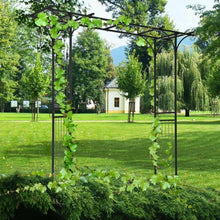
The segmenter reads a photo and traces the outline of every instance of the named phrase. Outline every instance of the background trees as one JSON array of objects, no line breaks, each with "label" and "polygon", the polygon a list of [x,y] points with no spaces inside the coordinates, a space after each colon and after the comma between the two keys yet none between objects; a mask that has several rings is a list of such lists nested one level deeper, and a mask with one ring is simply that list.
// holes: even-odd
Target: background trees
[{"label": "background trees", "polygon": [[219,62],[220,52],[220,46],[219,48],[220,42],[219,34],[220,26],[220,5],[219,0],[215,0],[216,4],[214,5],[213,10],[203,12],[200,17],[201,17],[200,25],[202,25],[196,29],[196,33],[199,38],[198,42],[197,43],[203,51],[205,56],[206,56],[206,60],[210,59],[211,63],[211,67],[212,66],[208,80],[209,90],[214,97],[220,96],[220,70],[219,66],[220,60]]},{"label": "background trees", "polygon": [[73,103],[77,112],[80,104],[87,104],[91,99],[95,103],[97,111],[100,111],[103,104],[103,92],[104,86],[106,81],[113,79],[116,75],[113,65],[112,59],[110,55],[110,50],[95,31],[89,30],[85,30],[78,36],[76,44],[73,48],[73,83],[72,81],[73,89]]},{"label": "background trees", "polygon": [[[107,11],[112,11],[114,17],[121,15],[125,15],[132,19],[132,23],[142,25],[149,25],[159,27],[164,27],[168,29],[173,29],[174,27],[173,23],[172,23],[167,15],[163,15],[167,1],[165,0],[135,0],[98,0],[103,4],[107,5]],[[143,66],[143,70],[142,74],[146,74],[145,78],[150,82],[151,78],[149,70],[150,62],[152,58],[148,51],[149,44],[143,47],[136,46],[136,42],[137,38],[129,36],[130,42],[128,46],[127,52],[127,56],[135,51],[136,55]],[[146,89],[143,96],[141,98],[141,112],[144,113],[149,112],[151,109],[150,101],[151,97],[149,93],[148,84],[146,84]],[[166,42],[167,43],[163,43],[163,48],[168,49],[170,45]],[[140,27],[138,31],[143,31],[143,28]]]},{"label": "background trees", "polygon": [[[21,80],[23,97],[31,101],[33,112],[33,120],[35,120],[35,102],[37,101],[45,95],[49,85],[49,79],[48,74],[45,73],[43,69],[43,66],[41,61],[40,54],[38,53],[36,58],[36,62],[29,67],[27,67],[27,70],[24,75],[23,75]],[[39,106],[37,106],[37,107],[39,111]]]},{"label": "background trees", "polygon": [[15,74],[18,69],[18,62],[20,57],[14,50],[13,51],[16,40],[15,35],[16,37],[16,32],[17,26],[16,22],[14,20],[14,15],[10,8],[8,4],[4,4],[1,0],[0,3],[0,99],[1,111],[4,111],[5,103],[6,102],[11,101],[14,97],[14,92],[17,85],[17,84],[14,80]]},{"label": "background trees", "polygon": [[[178,52],[178,73],[177,86],[178,104],[178,108],[181,109],[181,108],[185,109],[185,115],[189,117],[189,110],[208,110],[209,106],[209,99],[208,92],[205,81],[205,77],[207,73],[201,72],[205,70],[202,67],[202,55],[196,51],[191,49],[191,51],[187,49]],[[165,111],[170,111],[174,110],[174,72],[173,74],[174,67],[173,56],[173,52],[164,52],[158,55],[157,63],[158,85],[158,94],[159,108]]]}]

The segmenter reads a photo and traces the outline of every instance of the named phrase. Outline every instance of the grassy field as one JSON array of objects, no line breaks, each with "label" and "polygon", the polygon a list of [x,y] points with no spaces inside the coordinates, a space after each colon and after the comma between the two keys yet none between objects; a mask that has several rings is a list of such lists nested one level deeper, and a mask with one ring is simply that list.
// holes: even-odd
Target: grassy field
[{"label": "grassy field", "polygon": [[[102,114],[98,115],[94,114],[79,114],[73,116],[78,126],[75,137],[78,144],[77,157],[79,166],[85,166],[116,169],[138,175],[146,175],[148,178],[153,172],[153,168],[148,155],[148,148],[150,144],[148,137],[151,125],[152,115],[136,115],[135,118],[136,123],[130,124],[126,123],[127,115],[123,114]],[[199,187],[213,187],[220,190],[220,140],[219,136],[220,130],[220,117],[214,117],[206,115],[202,115],[194,113],[191,117],[186,118],[182,115],[178,116],[178,165],[179,175],[185,184],[190,184]],[[31,122],[31,114],[0,113],[0,173],[10,173],[16,170],[23,172],[30,172],[36,170],[43,170],[50,173],[51,161],[51,117],[47,114],[41,114],[39,118],[41,122]]]},{"label": "grassy field", "polygon": [[[103,113],[99,114],[88,114],[84,113],[86,114],[74,114],[73,119],[75,121],[126,121],[127,119],[127,114],[107,114]],[[178,114],[178,120],[185,120],[189,121],[202,120],[207,120],[211,121],[220,120],[220,114],[215,117],[211,116],[209,111],[207,114],[201,114],[201,112],[197,112],[193,111],[190,115],[192,116],[188,117],[185,117],[184,114]],[[31,121],[32,119],[32,114],[30,113],[0,113],[0,121]],[[135,121],[152,121],[153,117],[153,114],[135,114]],[[39,114],[39,120],[37,121],[50,121],[53,119],[52,118],[51,114],[45,114],[47,113],[43,114]],[[163,115],[163,117],[165,116],[168,118],[172,118],[172,116],[169,116]]]}]

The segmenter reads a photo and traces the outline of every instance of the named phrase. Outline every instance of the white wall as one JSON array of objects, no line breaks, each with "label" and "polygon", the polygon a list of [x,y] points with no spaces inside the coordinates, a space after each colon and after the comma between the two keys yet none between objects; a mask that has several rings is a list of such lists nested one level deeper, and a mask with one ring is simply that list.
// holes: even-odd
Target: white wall
[{"label": "white wall", "polygon": [[[128,106],[129,101],[125,97],[121,95],[121,92],[117,89],[107,89],[106,92],[106,112],[113,113],[113,112],[118,113],[127,113],[128,111]],[[135,100],[135,113],[140,113],[140,97],[137,97]],[[119,98],[119,107],[115,107],[114,104],[114,102],[115,98]]]},{"label": "white wall", "polygon": [[[119,90],[115,89],[116,90],[110,89],[112,90],[108,90],[107,93],[108,96],[107,99],[108,102],[106,106],[109,108],[107,109],[109,113],[110,112],[114,111],[116,112],[120,112],[124,111],[124,98],[121,94]],[[114,100],[115,98],[119,98],[119,107],[114,107]]]},{"label": "white wall", "polygon": [[[139,96],[135,98],[135,113],[140,113],[140,96]],[[125,99],[125,113],[128,113],[129,101],[128,99]]]}]

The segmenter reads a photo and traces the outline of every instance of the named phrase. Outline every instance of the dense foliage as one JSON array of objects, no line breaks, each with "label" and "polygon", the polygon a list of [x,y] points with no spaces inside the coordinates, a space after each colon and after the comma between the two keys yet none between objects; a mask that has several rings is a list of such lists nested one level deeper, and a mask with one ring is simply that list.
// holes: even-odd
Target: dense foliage
[{"label": "dense foliage", "polygon": [[[190,50],[186,48],[182,51],[178,51],[178,58],[177,63],[178,67],[177,74],[177,83],[178,109],[185,109],[186,116],[189,116],[189,110],[208,110],[210,102],[208,90],[206,84],[206,78],[209,72],[207,70],[207,63],[205,63],[201,53],[195,49]],[[158,100],[159,108],[164,111],[170,111],[174,110],[174,57],[173,52],[163,52],[157,55],[158,92]]]},{"label": "dense foliage", "polygon": [[[198,37],[198,39],[197,43],[203,51],[206,58],[206,59],[210,59],[210,60],[212,64],[211,73],[208,78],[208,83],[212,96],[216,97],[220,95],[220,84],[219,63],[220,51],[219,47],[220,43],[219,35],[220,21],[220,5],[219,0],[215,0],[216,5],[214,5],[212,10],[205,11],[200,14],[200,26],[196,29],[196,33]],[[199,9],[195,7],[195,9],[197,9],[198,10]]]},{"label": "dense foliage", "polygon": [[[45,95],[47,90],[48,90],[50,79],[48,74],[47,76],[47,71],[45,74],[43,67],[43,66],[40,55],[38,52],[36,59],[36,62],[29,67],[27,65],[26,70],[26,71],[22,76],[21,80],[22,88],[21,87],[22,94],[24,99],[30,100],[32,108],[33,113],[34,111],[34,115],[33,119],[35,120],[35,102],[41,100],[41,98]],[[39,105],[38,107],[37,106],[39,112]]]},{"label": "dense foliage", "polygon": [[95,103],[97,112],[101,111],[104,104],[104,90],[105,82],[112,79],[117,75],[114,68],[112,59],[110,55],[110,51],[107,46],[95,31],[89,30],[84,30],[78,37],[76,43],[73,48],[73,79],[72,83],[73,87],[73,101],[76,111],[78,111],[80,103],[86,105],[91,99]]},{"label": "dense foliage", "polygon": [[[135,52],[130,56],[128,57],[128,61],[120,64],[117,69],[118,75],[117,82],[118,80],[118,86],[121,91],[122,91],[124,96],[130,101],[134,102],[134,99],[138,96],[143,94],[145,87],[145,79],[143,79],[142,74],[142,64],[139,62],[137,57],[135,57]],[[131,105],[129,104],[128,122],[130,122],[130,113],[135,111],[131,109]]]},{"label": "dense foliage", "polygon": [[[29,219],[33,217],[41,219],[132,219],[162,219],[167,219],[171,220],[178,219],[186,220],[188,219],[211,220],[220,219],[220,196],[219,192],[212,190],[205,190],[182,186],[175,190],[167,190],[163,191],[156,187],[151,187],[146,190],[141,190],[137,188],[132,191],[122,191],[118,190],[122,183],[120,177],[110,184],[106,183],[99,179],[91,179],[86,182],[81,180],[77,185],[73,187],[69,185],[61,191],[48,188],[47,185],[51,178],[45,178],[37,176],[23,176],[17,174],[7,177],[1,177],[0,182],[0,212],[1,220],[16,219]],[[43,194],[40,189],[32,191],[23,188],[29,186],[41,183],[45,188]],[[21,192],[16,192],[19,187]]]},{"label": "dense foliage", "polygon": [[13,100],[15,90],[18,85],[16,81],[14,81],[14,78],[18,69],[19,60],[20,58],[19,54],[14,51],[14,47],[16,43],[16,31],[17,25],[14,19],[14,15],[9,5],[0,1],[0,101],[1,111],[4,111],[5,103],[10,101]]}]

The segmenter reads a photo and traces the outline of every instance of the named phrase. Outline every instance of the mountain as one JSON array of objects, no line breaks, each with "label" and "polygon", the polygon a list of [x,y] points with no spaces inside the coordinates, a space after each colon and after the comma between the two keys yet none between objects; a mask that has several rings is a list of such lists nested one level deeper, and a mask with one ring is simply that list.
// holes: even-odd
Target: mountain
[{"label": "mountain", "polygon": [[[111,51],[111,57],[112,55],[114,65],[116,66],[125,59],[126,59],[125,51],[127,47],[125,46],[121,46],[112,50]],[[184,46],[189,47],[193,45],[195,43],[196,39],[191,37],[188,37],[182,41],[179,47],[180,50],[182,51],[184,47]],[[178,40],[178,41],[179,42],[181,39]]]}]

